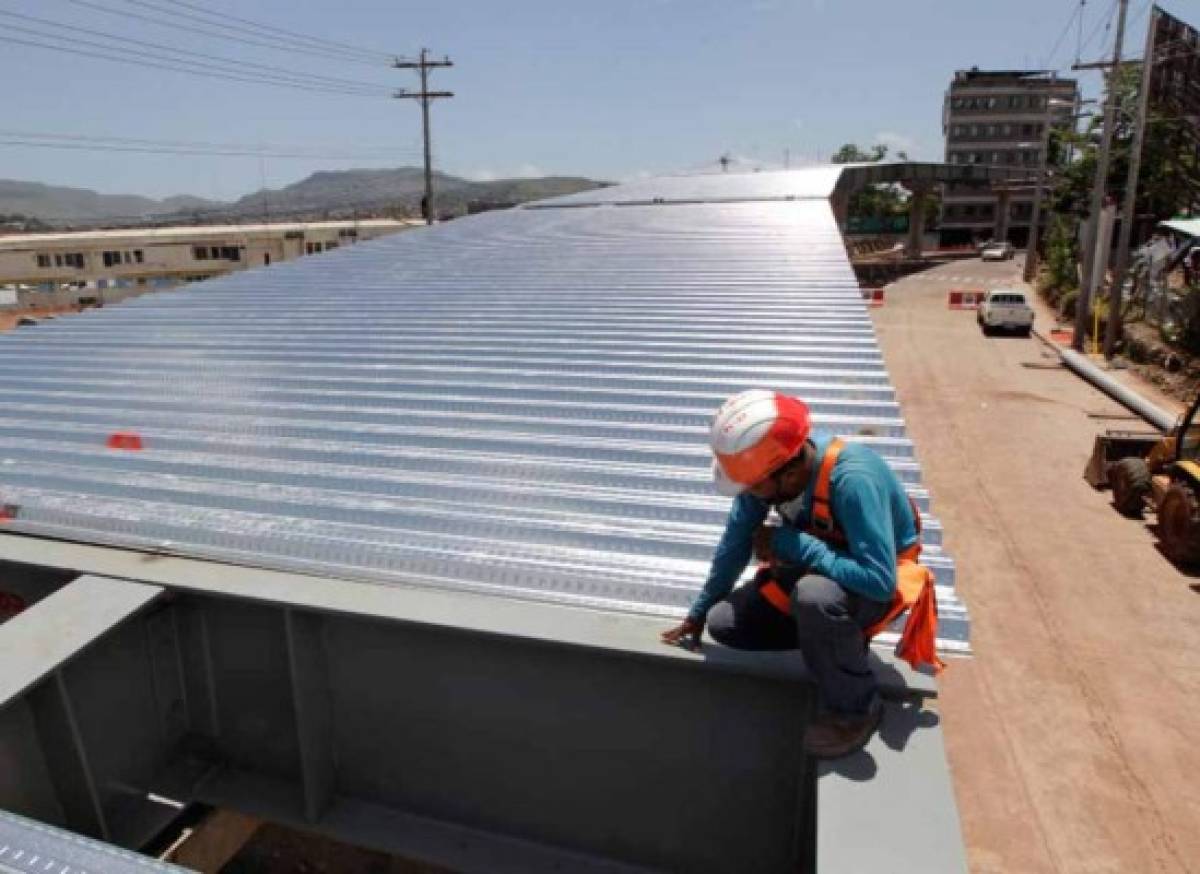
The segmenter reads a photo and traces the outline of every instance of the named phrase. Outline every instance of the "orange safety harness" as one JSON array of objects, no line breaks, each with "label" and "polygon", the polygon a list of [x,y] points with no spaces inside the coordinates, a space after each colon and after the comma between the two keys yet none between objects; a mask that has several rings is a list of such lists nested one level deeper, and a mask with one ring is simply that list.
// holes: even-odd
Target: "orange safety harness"
[{"label": "orange safety harness", "polygon": [[[945,666],[936,653],[937,611],[934,575],[929,569],[919,563],[921,523],[920,511],[910,499],[918,541],[897,553],[896,589],[886,614],[876,623],[864,630],[864,640],[868,641],[887,628],[893,620],[906,611],[910,612],[896,650],[897,655],[915,667],[928,663],[938,674]],[[834,439],[827,448],[819,469],[813,495],[812,513],[808,533],[836,546],[845,547],[848,540],[833,518],[831,502],[831,479],[833,470],[844,444],[841,439]],[[759,584],[758,593],[780,612],[791,615],[791,597],[774,578],[767,577]]]}]

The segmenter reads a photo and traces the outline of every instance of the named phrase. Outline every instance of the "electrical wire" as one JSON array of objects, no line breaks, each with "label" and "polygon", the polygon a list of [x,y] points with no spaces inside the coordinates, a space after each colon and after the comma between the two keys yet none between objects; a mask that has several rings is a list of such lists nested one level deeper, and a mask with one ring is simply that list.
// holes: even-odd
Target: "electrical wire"
[{"label": "electrical wire", "polygon": [[[257,77],[264,73],[273,78],[296,84],[308,84],[323,88],[364,92],[378,89],[382,92],[385,86],[379,84],[304,73],[256,63],[227,58],[80,27],[48,19],[44,19],[0,9],[0,16],[16,19],[84,35],[90,39],[100,39],[115,43],[118,49],[137,45],[139,53],[146,54],[145,50],[150,49],[149,58],[171,62],[181,61],[192,66],[228,72],[252,74]],[[9,24],[8,29],[45,39],[49,38],[62,42],[70,42],[71,38]],[[213,66],[209,61],[246,69],[225,70],[222,66]],[[177,58],[171,55],[189,56],[202,59],[194,62],[187,57]],[[112,50],[110,46],[100,45],[101,49]]]},{"label": "electrical wire", "polygon": [[0,35],[1,42],[61,52],[76,57],[90,57],[124,64],[229,81],[289,88],[314,93],[358,97],[377,97],[389,94],[381,91],[378,95],[369,93],[318,87],[314,85],[261,77],[254,77],[190,68],[178,64],[162,63],[94,50],[96,48],[108,50],[108,46],[95,46],[91,49],[51,44],[34,40]]},{"label": "electrical wire", "polygon": [[[159,18],[132,11],[118,9],[88,0],[61,0],[77,6],[124,18],[146,22],[159,26],[260,48],[265,48],[294,55],[300,53],[323,59],[362,64],[376,68],[381,66],[382,60],[373,60],[316,48],[308,48],[299,43],[277,42],[249,37],[253,32],[237,32],[243,35],[229,34],[227,26],[205,21],[197,16],[184,16],[202,22],[207,26],[201,27],[182,23],[176,20]],[[144,3],[138,3],[148,9],[159,10]],[[173,15],[180,16],[179,12],[172,12]]]},{"label": "electrical wire", "polygon": [[1101,30],[1101,24],[1105,25],[1102,30],[1106,33],[1111,30],[1113,17],[1119,4],[1119,0],[1115,0],[1110,7],[1107,15],[1099,19],[1091,32],[1080,48],[1080,55],[1091,46],[1092,43]]},{"label": "electrical wire", "polygon": [[1079,14],[1077,26],[1077,40],[1075,58],[1075,64],[1080,63],[1081,59],[1084,19],[1087,0],[1080,0],[1079,9]]},{"label": "electrical wire", "polygon": [[1067,21],[1052,48],[1046,57],[1043,67],[1048,69],[1052,67],[1052,62],[1057,55],[1058,51],[1076,19],[1081,14],[1082,6],[1076,6],[1071,16]]},{"label": "electrical wire", "polygon": [[145,146],[17,139],[0,134],[0,146],[22,146],[50,149],[171,155],[229,157],[250,157],[322,161],[379,160],[389,156],[369,156],[349,154],[327,154],[272,152],[252,150],[244,151],[191,148],[168,148]]},{"label": "electrical wire", "polygon": [[[330,155],[330,150],[310,147],[260,143],[256,144],[226,143],[191,140],[161,140],[138,138],[105,136],[86,134],[73,134],[38,132],[0,129],[0,136],[24,139],[53,140],[105,144],[129,144],[154,146],[168,148],[189,148],[261,153],[270,152],[284,152],[301,156],[326,157]],[[415,145],[401,151],[391,147],[382,147],[346,154],[350,157],[368,157],[415,153],[419,150]]]},{"label": "electrical wire", "polygon": [[[379,59],[389,63],[393,58],[392,54],[363,48],[332,40],[315,37],[271,25],[264,24],[230,14],[214,12],[184,0],[158,0],[154,5],[143,0],[125,0],[125,2],[144,7],[155,5],[168,5],[177,9],[187,9],[211,18],[215,18],[217,24],[228,27],[230,21],[238,23],[246,28],[272,34],[278,34],[280,37],[310,43],[317,46],[323,46],[372,59]],[[197,16],[180,12],[174,13],[195,19]]]}]

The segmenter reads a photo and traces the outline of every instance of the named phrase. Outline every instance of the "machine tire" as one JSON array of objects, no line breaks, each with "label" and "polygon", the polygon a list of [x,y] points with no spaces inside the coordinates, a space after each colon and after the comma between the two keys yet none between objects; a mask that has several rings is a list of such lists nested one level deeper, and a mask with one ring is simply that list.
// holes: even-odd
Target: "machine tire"
[{"label": "machine tire", "polygon": [[1194,490],[1189,484],[1177,481],[1171,484],[1163,498],[1158,511],[1159,534],[1165,552],[1171,560],[1182,566],[1200,564],[1200,504]]},{"label": "machine tire", "polygon": [[1126,457],[1118,460],[1110,466],[1107,475],[1112,488],[1114,506],[1122,515],[1132,518],[1141,518],[1144,507],[1144,500],[1151,490],[1151,473],[1145,460],[1138,457]]}]

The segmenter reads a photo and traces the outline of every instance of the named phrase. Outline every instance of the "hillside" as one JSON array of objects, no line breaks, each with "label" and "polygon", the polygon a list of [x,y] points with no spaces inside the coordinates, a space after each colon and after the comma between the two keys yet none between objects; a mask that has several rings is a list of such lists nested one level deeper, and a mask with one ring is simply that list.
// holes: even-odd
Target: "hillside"
[{"label": "hillside", "polygon": [[[259,219],[310,219],[384,213],[418,215],[424,187],[423,171],[415,166],[390,169],[360,169],[320,172],[282,188],[256,191],[228,204],[182,194],[161,200],[135,195],[101,194],[91,190],[12,180],[0,180],[0,214],[18,214],[60,225],[83,226],[101,224],[157,223]],[[604,183],[580,177],[522,178],[477,182],[442,173],[433,174],[439,212],[444,215],[463,215],[471,204],[511,204],[601,187]]]},{"label": "hillside", "polygon": [[134,195],[109,195],[86,189],[48,185],[36,182],[0,179],[0,214],[17,214],[54,222],[94,220],[117,217],[138,218],[173,213],[183,209],[208,208],[216,204],[205,199],[183,195],[160,200]]}]

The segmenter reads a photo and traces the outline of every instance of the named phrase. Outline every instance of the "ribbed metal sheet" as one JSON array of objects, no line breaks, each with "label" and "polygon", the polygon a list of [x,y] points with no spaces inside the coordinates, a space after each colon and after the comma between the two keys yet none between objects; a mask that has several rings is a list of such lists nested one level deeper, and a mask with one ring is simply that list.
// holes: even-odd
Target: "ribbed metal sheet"
[{"label": "ribbed metal sheet", "polygon": [[[827,201],[812,200],[510,210],[482,215],[19,330],[0,339],[0,500],[18,507],[11,529],[378,581],[461,588],[666,616],[681,615],[702,582],[729,503],[711,490],[705,433],[719,401],[742,388],[768,386],[808,398],[820,427],[872,443],[890,460],[926,510],[928,501],[870,322]],[[950,647],[966,641],[966,617],[953,594],[953,563],[940,553],[940,526],[927,523],[928,559],[938,574],[944,636]],[[117,430],[138,433],[143,451],[108,450],[104,439]],[[750,196],[760,196],[768,175],[758,174],[743,177]]]},{"label": "ribbed metal sheet", "polygon": [[0,809],[0,871],[4,874],[188,874],[189,869],[165,863],[4,811]]},{"label": "ribbed metal sheet", "polygon": [[759,173],[716,173],[697,175],[663,176],[637,180],[617,186],[586,191],[542,201],[532,206],[577,206],[601,204],[708,202],[762,200],[828,199],[846,165],[829,165],[796,170]]}]

